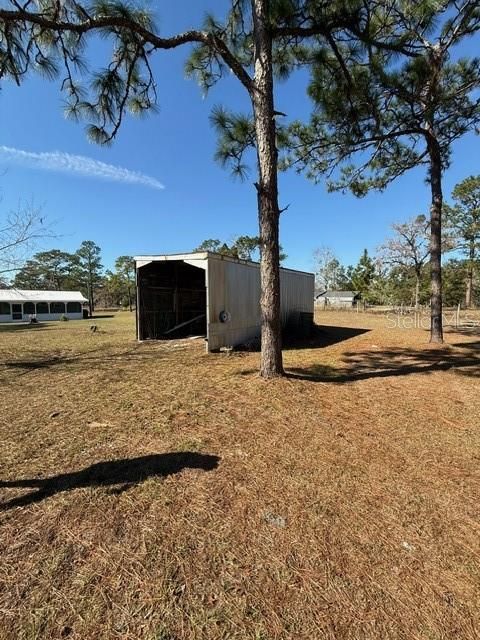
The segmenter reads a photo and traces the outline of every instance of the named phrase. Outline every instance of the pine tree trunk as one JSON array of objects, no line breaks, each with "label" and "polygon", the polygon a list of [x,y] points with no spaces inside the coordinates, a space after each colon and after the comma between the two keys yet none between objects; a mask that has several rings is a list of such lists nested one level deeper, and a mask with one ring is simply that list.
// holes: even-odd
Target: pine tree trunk
[{"label": "pine tree trunk", "polygon": [[442,207],[443,203],[442,186],[442,169],[440,148],[436,139],[430,139],[428,144],[430,159],[430,182],[431,190],[430,225],[431,229],[430,244],[431,288],[431,325],[430,342],[437,343],[443,343],[442,293],[441,252],[442,226]]},{"label": "pine tree trunk", "polygon": [[87,282],[87,294],[89,310],[89,316],[92,317],[93,313],[92,304],[92,300],[91,291],[90,282]]},{"label": "pine tree trunk", "polygon": [[254,26],[254,88],[252,94],[252,102],[255,120],[258,168],[259,177],[257,187],[261,259],[261,297],[260,302],[262,322],[261,360],[260,373],[262,377],[269,378],[284,375],[281,346],[280,281],[279,252],[279,217],[277,167],[278,152],[276,146],[275,122],[273,90],[272,41],[268,28],[268,0],[252,0],[252,11]]},{"label": "pine tree trunk", "polygon": [[475,248],[475,243],[471,241],[469,251],[469,258],[467,276],[466,299],[466,307],[471,309],[473,301],[473,286],[474,268]]},{"label": "pine tree trunk", "polygon": [[88,278],[88,294],[89,304],[90,316],[92,317],[94,312],[94,308],[93,287],[93,283],[92,276],[90,268],[89,267]]}]

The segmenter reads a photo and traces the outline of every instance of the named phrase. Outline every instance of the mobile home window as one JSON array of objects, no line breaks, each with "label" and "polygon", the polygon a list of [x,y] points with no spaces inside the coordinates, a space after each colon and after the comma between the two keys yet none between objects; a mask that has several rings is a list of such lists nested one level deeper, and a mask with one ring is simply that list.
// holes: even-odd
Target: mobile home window
[{"label": "mobile home window", "polygon": [[25,302],[23,306],[23,313],[26,314],[30,315],[31,314],[35,314],[35,304],[32,302]]},{"label": "mobile home window", "polygon": [[10,303],[6,302],[0,302],[0,315],[10,315],[11,312]]},{"label": "mobile home window", "polygon": [[50,313],[53,314],[61,314],[65,313],[65,303],[61,302],[54,302],[50,303]]},{"label": "mobile home window", "polygon": [[37,315],[40,314],[48,314],[49,312],[48,302],[38,302],[36,305],[36,309]]},{"label": "mobile home window", "polygon": [[68,302],[67,305],[67,312],[70,313],[81,313],[82,311],[82,307],[80,303],[78,302]]}]

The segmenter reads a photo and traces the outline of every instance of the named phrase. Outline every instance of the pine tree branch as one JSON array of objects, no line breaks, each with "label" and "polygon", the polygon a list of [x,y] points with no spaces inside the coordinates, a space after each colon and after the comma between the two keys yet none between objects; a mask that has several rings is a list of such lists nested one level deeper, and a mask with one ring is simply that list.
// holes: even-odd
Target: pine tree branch
[{"label": "pine tree branch", "polygon": [[320,36],[327,38],[334,30],[343,29],[350,33],[366,45],[372,45],[380,50],[384,50],[396,53],[401,53],[406,56],[412,58],[417,58],[422,54],[399,43],[378,40],[367,34],[367,32],[359,28],[351,19],[342,24],[341,22],[335,23],[330,26],[320,25],[316,25],[309,27],[299,27],[297,26],[272,28],[271,33],[274,38],[293,37],[304,39]]},{"label": "pine tree branch", "polygon": [[253,82],[247,71],[221,38],[215,34],[198,30],[191,30],[166,38],[161,37],[137,22],[126,17],[118,16],[109,16],[91,17],[83,10],[86,19],[79,21],[53,19],[45,14],[28,11],[20,6],[15,12],[0,8],[0,19],[6,25],[17,26],[21,23],[38,26],[44,29],[60,33],[64,32],[73,33],[79,36],[104,29],[119,29],[128,31],[140,37],[144,44],[149,44],[155,49],[167,50],[176,48],[184,44],[195,43],[204,44],[220,55],[250,94],[253,90]]}]

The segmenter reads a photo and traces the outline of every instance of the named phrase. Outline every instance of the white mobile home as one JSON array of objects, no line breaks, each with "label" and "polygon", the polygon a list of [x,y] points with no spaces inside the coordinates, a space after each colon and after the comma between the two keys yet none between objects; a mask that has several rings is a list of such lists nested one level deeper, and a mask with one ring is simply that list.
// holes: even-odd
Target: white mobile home
[{"label": "white mobile home", "polygon": [[[135,257],[137,278],[137,339],[142,340],[184,336],[189,334],[206,335],[207,351],[214,351],[224,346],[228,347],[243,344],[259,336],[261,328],[260,299],[260,264],[209,252],[198,252],[185,254],[139,256]],[[314,289],[314,274],[281,268],[281,311],[284,330],[296,335],[309,330],[313,323]]]},{"label": "white mobile home", "polygon": [[63,316],[72,319],[83,319],[83,303],[88,302],[79,291],[54,291],[32,290],[22,290],[13,288],[13,289],[0,290],[0,323],[4,322],[27,321],[34,317],[41,321],[58,320]]}]

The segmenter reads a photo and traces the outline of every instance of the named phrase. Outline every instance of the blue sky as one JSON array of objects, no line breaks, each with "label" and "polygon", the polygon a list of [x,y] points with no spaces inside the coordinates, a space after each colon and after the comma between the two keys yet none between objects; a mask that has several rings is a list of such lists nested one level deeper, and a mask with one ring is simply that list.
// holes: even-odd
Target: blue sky
[{"label": "blue sky", "polygon": [[[215,135],[209,123],[211,106],[219,103],[240,112],[248,107],[244,91],[233,78],[224,79],[205,99],[195,81],[184,79],[183,66],[188,49],[156,54],[154,66],[158,82],[159,112],[140,119],[127,118],[112,147],[99,147],[88,142],[82,125],[64,119],[58,81],[49,82],[33,75],[20,87],[4,83],[0,95],[1,146],[38,154],[50,152],[85,156],[93,160],[127,170],[135,175],[88,163],[82,169],[91,175],[39,170],[34,156],[18,162],[18,154],[0,150],[0,217],[21,201],[33,200],[55,224],[58,239],[44,242],[42,248],[57,247],[73,252],[85,238],[93,240],[102,247],[104,265],[110,267],[117,256],[125,254],[167,253],[189,251],[206,238],[232,239],[236,235],[258,233],[254,173],[244,182],[232,180],[228,172],[214,162]],[[360,200],[348,195],[327,193],[322,185],[315,185],[292,172],[280,176],[280,204],[290,206],[281,219],[281,242],[288,256],[286,266],[307,270],[312,269],[312,252],[320,245],[330,246],[345,264],[355,263],[365,246],[371,253],[386,238],[391,224],[428,210],[429,190],[424,181],[424,169],[418,169],[399,179],[383,194],[373,193]],[[162,34],[167,35],[199,24],[206,9],[221,12],[224,0],[210,0],[204,3],[178,0],[174,3],[163,3],[159,20]],[[453,186],[467,175],[480,173],[478,138],[472,134],[457,143],[454,149],[452,166],[445,175],[444,189],[447,199]],[[303,78],[295,77],[278,88],[276,108],[293,117],[308,113]],[[92,46],[89,58],[92,67],[106,64],[103,47]],[[120,181],[102,179],[92,176],[92,172],[114,174]],[[60,155],[63,164],[79,163]]]}]

